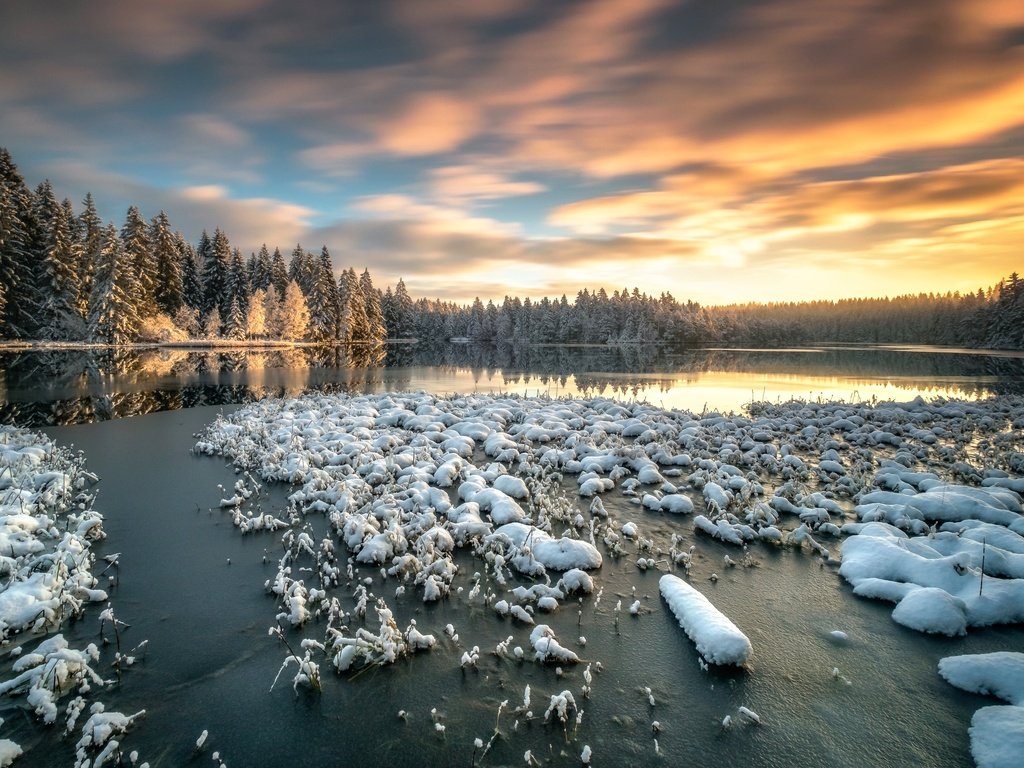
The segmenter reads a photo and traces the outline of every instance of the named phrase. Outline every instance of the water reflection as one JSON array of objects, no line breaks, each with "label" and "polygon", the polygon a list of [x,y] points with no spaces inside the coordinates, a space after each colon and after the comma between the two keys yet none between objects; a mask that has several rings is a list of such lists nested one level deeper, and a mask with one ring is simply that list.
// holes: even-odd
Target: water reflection
[{"label": "water reflection", "polygon": [[738,410],[750,400],[910,398],[917,395],[969,397],[1024,391],[1024,357],[928,348],[901,349],[836,347],[772,350],[676,348],[656,345],[610,346],[489,346],[458,344],[398,344],[372,346],[259,350],[167,349],[26,351],[0,354],[0,421],[29,426],[81,423],[197,406],[238,403],[270,395],[294,395],[309,388],[351,392],[421,389],[437,392],[471,392],[595,396],[648,400],[665,406],[695,410]]}]

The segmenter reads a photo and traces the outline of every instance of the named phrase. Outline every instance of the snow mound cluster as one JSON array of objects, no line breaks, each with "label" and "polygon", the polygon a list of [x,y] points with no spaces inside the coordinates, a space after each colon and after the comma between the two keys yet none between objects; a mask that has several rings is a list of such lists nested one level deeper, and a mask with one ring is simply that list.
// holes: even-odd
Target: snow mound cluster
[{"label": "snow mound cluster", "polygon": [[0,425],[0,575],[3,579],[0,589],[0,643],[18,633],[51,631],[64,618],[80,614],[84,604],[108,599],[91,572],[90,546],[92,542],[103,537],[102,516],[91,507],[92,498],[88,490],[95,478],[85,471],[81,459],[55,446],[44,435]]},{"label": "snow mound cluster", "polygon": [[[226,506],[241,531],[281,531],[285,552],[266,588],[280,600],[279,621],[296,627],[325,616],[329,627],[322,651],[339,671],[390,662],[408,651],[454,645],[454,631],[432,643],[415,627],[400,630],[384,600],[371,592],[391,582],[396,598],[411,592],[427,602],[451,600],[478,607],[531,639],[516,646],[513,634],[493,649],[498,658],[522,661],[532,646],[535,660],[560,664],[579,659],[538,617],[592,592],[595,612],[602,598],[595,576],[606,558],[628,555],[638,571],[685,569],[704,555],[697,547],[727,545],[747,550],[758,545],[805,549],[836,566],[858,595],[894,602],[893,620],[921,631],[957,635],[975,626],[1024,621],[1024,527],[1018,475],[1024,467],[1019,415],[1023,400],[1009,396],[974,402],[822,403],[752,403],[748,415],[694,414],[611,400],[396,393],[351,396],[313,393],[292,400],[264,400],[217,419],[197,441],[195,452],[229,457],[244,477],[293,484],[288,513],[266,514],[254,506],[242,480]],[[660,580],[661,596],[709,663],[743,665],[751,656],[750,640],[699,592],[673,575]],[[482,563],[464,588],[455,582],[462,549]],[[635,517],[620,522],[608,495],[616,492],[637,508]],[[477,668],[482,646],[458,646],[463,672]],[[305,517],[316,514],[328,521],[328,537],[315,541]],[[381,628],[360,627],[376,605]],[[342,584],[350,589],[354,608],[334,594]],[[659,517],[657,525],[646,530],[645,517]]]},{"label": "snow mound cluster", "polygon": [[[53,444],[46,436],[26,430],[0,425],[0,648],[15,645],[9,679],[0,680],[0,696],[24,696],[27,708],[47,726],[55,724],[60,713],[58,703],[60,698],[77,693],[65,709],[65,734],[73,733],[89,692],[109,684],[94,669],[101,655],[91,642],[85,649],[72,649],[59,630],[67,621],[81,617],[87,604],[108,600],[92,570],[94,563],[92,543],[104,537],[102,515],[93,508],[92,486],[98,479],[85,469],[83,458]],[[119,754],[120,738],[143,712],[129,717],[115,712],[105,713],[102,702],[93,702],[76,749],[76,765],[103,765]],[[7,739],[0,739],[0,765],[11,765],[23,752],[21,746]],[[22,652],[33,640],[26,637],[46,634],[29,652]],[[113,623],[113,611],[108,607],[100,615]],[[129,664],[135,659],[119,655],[118,664]]]},{"label": "snow mound cluster", "polygon": [[[841,574],[853,585],[855,594],[896,602],[893,620],[919,631],[948,635],[964,635],[968,627],[1024,622],[1024,537],[1017,532],[1022,521],[1020,496],[1008,489],[940,484],[920,493],[900,492],[898,500],[879,501],[878,492],[865,495],[855,511],[864,522],[843,526],[846,532],[857,534],[844,542]],[[922,532],[909,536],[900,526]]]}]

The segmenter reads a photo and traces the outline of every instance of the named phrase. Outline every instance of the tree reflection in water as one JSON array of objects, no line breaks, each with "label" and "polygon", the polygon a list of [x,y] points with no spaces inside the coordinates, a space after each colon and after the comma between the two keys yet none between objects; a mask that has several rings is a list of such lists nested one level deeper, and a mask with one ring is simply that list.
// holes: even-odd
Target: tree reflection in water
[{"label": "tree reflection in water", "polygon": [[792,381],[791,391],[811,380],[840,381],[853,396],[884,383],[911,392],[965,396],[1024,391],[1024,357],[981,353],[951,354],[927,350],[910,352],[886,348],[830,347],[790,350],[694,349],[661,345],[591,346],[542,345],[528,346],[420,343],[410,344],[262,349],[193,349],[39,350],[0,353],[0,422],[29,426],[81,423],[205,405],[226,405],[271,396],[292,396],[308,389],[357,393],[404,390],[513,392],[531,394],[598,396],[657,401],[662,394],[733,375],[732,384],[766,376],[780,382]]}]

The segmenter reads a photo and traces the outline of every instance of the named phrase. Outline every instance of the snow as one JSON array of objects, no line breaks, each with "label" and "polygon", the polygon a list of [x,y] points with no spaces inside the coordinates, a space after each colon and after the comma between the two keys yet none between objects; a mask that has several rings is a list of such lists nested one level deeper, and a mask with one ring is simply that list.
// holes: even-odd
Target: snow
[{"label": "snow", "polygon": [[1024,653],[1018,652],[1002,651],[980,654],[972,654],[946,657],[940,660],[938,667],[940,675],[951,684],[966,691],[995,696],[1016,705],[1024,706]]},{"label": "snow", "polygon": [[589,570],[599,568],[602,563],[602,556],[595,546],[585,541],[563,537],[554,538],[539,528],[521,523],[509,523],[498,528],[492,536],[505,538],[518,548],[528,553],[513,559],[513,563],[526,574],[532,572],[529,566],[522,564],[530,561],[530,556],[546,568],[564,571],[575,569]]},{"label": "snow", "polygon": [[969,731],[971,742],[971,751],[978,768],[1018,768],[1024,749],[1024,706],[991,706],[982,708],[975,712]]},{"label": "snow", "polygon": [[[300,605],[310,616],[337,615],[326,651],[340,671],[391,662],[415,649],[423,632],[382,621],[380,630],[363,627],[368,612],[392,610],[370,590],[400,599],[421,590],[423,600],[445,603],[437,617],[464,608],[503,625],[501,642],[482,637],[464,646],[443,636],[434,653],[449,655],[452,669],[477,667],[480,647],[494,648],[499,664],[522,661],[527,631],[535,660],[560,664],[579,660],[552,629],[580,619],[571,637],[595,636],[603,619],[618,628],[623,607],[640,616],[648,596],[611,587],[615,611],[600,611],[601,589],[590,597],[609,556],[640,580],[644,571],[682,569],[704,580],[727,546],[743,549],[725,562],[737,566],[731,578],[709,576],[725,599],[766,546],[817,559],[824,574],[834,565],[857,596],[893,602],[893,620],[918,631],[960,636],[973,627],[1024,621],[1024,521],[1016,477],[983,462],[1012,468],[1013,436],[1006,433],[1008,401],[855,404],[817,403],[755,404],[749,416],[688,414],[614,400],[396,393],[352,396],[313,394],[291,400],[263,400],[218,419],[196,443],[196,452],[224,456],[265,482],[293,482],[292,509],[273,518],[295,530],[307,515],[322,515],[330,528],[325,542],[344,544],[338,563],[291,543],[269,587],[286,618]],[[672,575],[661,575],[660,592],[702,656],[712,663],[744,665],[753,653],[749,639],[698,590]],[[251,503],[237,487],[239,530],[259,525]],[[347,596],[331,597],[346,577],[357,585],[354,610],[333,607]],[[761,719],[750,709],[727,717],[734,727]],[[848,642],[844,632],[820,632],[839,646]],[[470,557],[472,578],[453,581]],[[306,586],[324,574],[335,574],[332,583]]]},{"label": "snow", "polygon": [[0,565],[0,572],[7,574],[0,592],[0,635],[6,636],[25,631],[52,631],[64,616],[80,613],[84,603],[108,599],[92,575],[89,551],[92,542],[103,537],[102,516],[92,508],[92,496],[85,487],[91,480],[81,459],[56,446],[43,436],[29,431],[0,426]]},{"label": "snow", "polygon": [[23,754],[23,750],[19,745],[8,739],[4,738],[0,740],[0,768],[6,768],[14,763],[15,760]]},{"label": "snow", "polygon": [[[872,522],[857,526],[845,526],[846,532],[858,534],[844,541],[840,574],[852,584],[856,594],[898,602],[892,617],[903,625],[922,631],[948,635],[963,634],[968,627],[1024,622],[1024,583],[1021,554],[1015,551],[1024,545],[1024,538],[1007,528],[986,521],[972,530],[990,533],[993,543],[978,544],[976,534],[963,537],[949,529],[910,537],[896,527],[892,519],[888,523]],[[969,499],[952,505],[966,515],[977,512],[977,488],[952,489],[944,486],[953,499]],[[857,508],[873,520],[876,511],[873,502],[866,511],[862,505]],[[952,520],[960,524],[975,525],[977,520]],[[941,519],[950,520],[954,514],[946,509]],[[981,566],[984,558],[986,579],[982,581]],[[912,500],[931,491],[905,498]]]},{"label": "snow", "polygon": [[709,662],[721,665],[742,665],[752,656],[752,646],[746,635],[702,594],[678,577],[666,573],[659,581],[660,592],[686,633],[694,642],[699,653]]},{"label": "snow", "polygon": [[1020,765],[1021,756],[1024,752],[1024,653],[1003,651],[989,653],[954,656],[941,659],[938,666],[939,674],[951,684],[966,691],[998,697],[1010,702],[1010,706],[988,706],[975,711],[969,731],[972,753],[978,768],[1014,768]]},{"label": "snow", "polygon": [[576,654],[559,643],[553,630],[547,624],[539,624],[531,631],[530,640],[535,652],[535,660],[545,662],[551,661],[576,663],[580,660]]}]

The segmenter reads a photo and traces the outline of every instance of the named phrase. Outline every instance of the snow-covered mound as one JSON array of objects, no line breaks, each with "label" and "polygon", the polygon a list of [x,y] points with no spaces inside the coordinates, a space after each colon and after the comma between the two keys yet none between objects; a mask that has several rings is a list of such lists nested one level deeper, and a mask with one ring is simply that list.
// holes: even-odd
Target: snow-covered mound
[{"label": "snow-covered mound", "polygon": [[[9,678],[0,680],[0,696],[24,696],[27,707],[45,726],[55,724],[62,713],[65,735],[82,734],[76,746],[77,765],[100,765],[114,759],[126,731],[145,711],[129,717],[117,712],[106,712],[102,702],[87,703],[86,696],[104,689],[109,682],[99,675],[100,650],[92,642],[83,649],[71,648],[60,630],[72,620],[81,617],[88,603],[107,601],[107,593],[97,587],[91,545],[104,537],[102,515],[93,508],[94,495],[90,489],[97,478],[84,468],[84,458],[54,444],[42,434],[0,425],[0,648],[13,646]],[[5,738],[0,739],[0,765],[10,765],[24,753],[21,746]],[[132,663],[131,653],[117,654],[117,670]],[[102,635],[103,621],[116,622],[110,605],[100,613]],[[79,731],[77,721],[87,705],[90,713]],[[66,707],[60,706],[60,698],[76,694]],[[45,636],[26,652],[40,634]],[[31,748],[25,760],[32,761]]]},{"label": "snow-covered mound", "polygon": [[939,673],[952,685],[967,691],[995,696],[1010,702],[1011,706],[990,706],[979,709],[973,716],[970,732],[972,754],[979,768],[1015,768],[1021,764],[1021,757],[1024,753],[1024,652],[994,652],[990,653],[946,657],[939,662]]},{"label": "snow-covered mound", "polygon": [[[911,537],[890,523],[874,522],[846,526],[843,530],[859,534],[844,541],[841,573],[854,587],[854,594],[897,602],[892,618],[900,623],[920,631],[949,635],[965,634],[967,627],[1024,622],[1024,537],[1005,527],[990,523],[982,523],[982,542],[962,533],[980,530],[969,526],[953,532],[958,523],[976,523],[970,518],[942,526],[944,530]],[[968,514],[975,508],[968,504],[963,511]]]},{"label": "snow-covered mound", "polygon": [[709,662],[722,665],[743,665],[753,653],[751,643],[744,633],[703,595],[683,580],[669,573],[660,578],[660,592],[689,638],[693,640],[699,653]]},{"label": "snow-covered mound", "polygon": [[87,489],[96,478],[85,471],[81,459],[56,446],[41,434],[0,425],[0,576],[0,642],[23,631],[41,632],[54,631],[64,618],[80,614],[85,603],[108,599],[91,572],[90,543],[103,537],[102,516],[92,508],[92,498]]},{"label": "snow-covered mound", "polygon": [[940,675],[949,683],[963,690],[976,693],[995,696],[1016,705],[1024,705],[1024,652],[1004,651],[980,654],[971,654],[947,657],[940,660],[938,667]]}]

